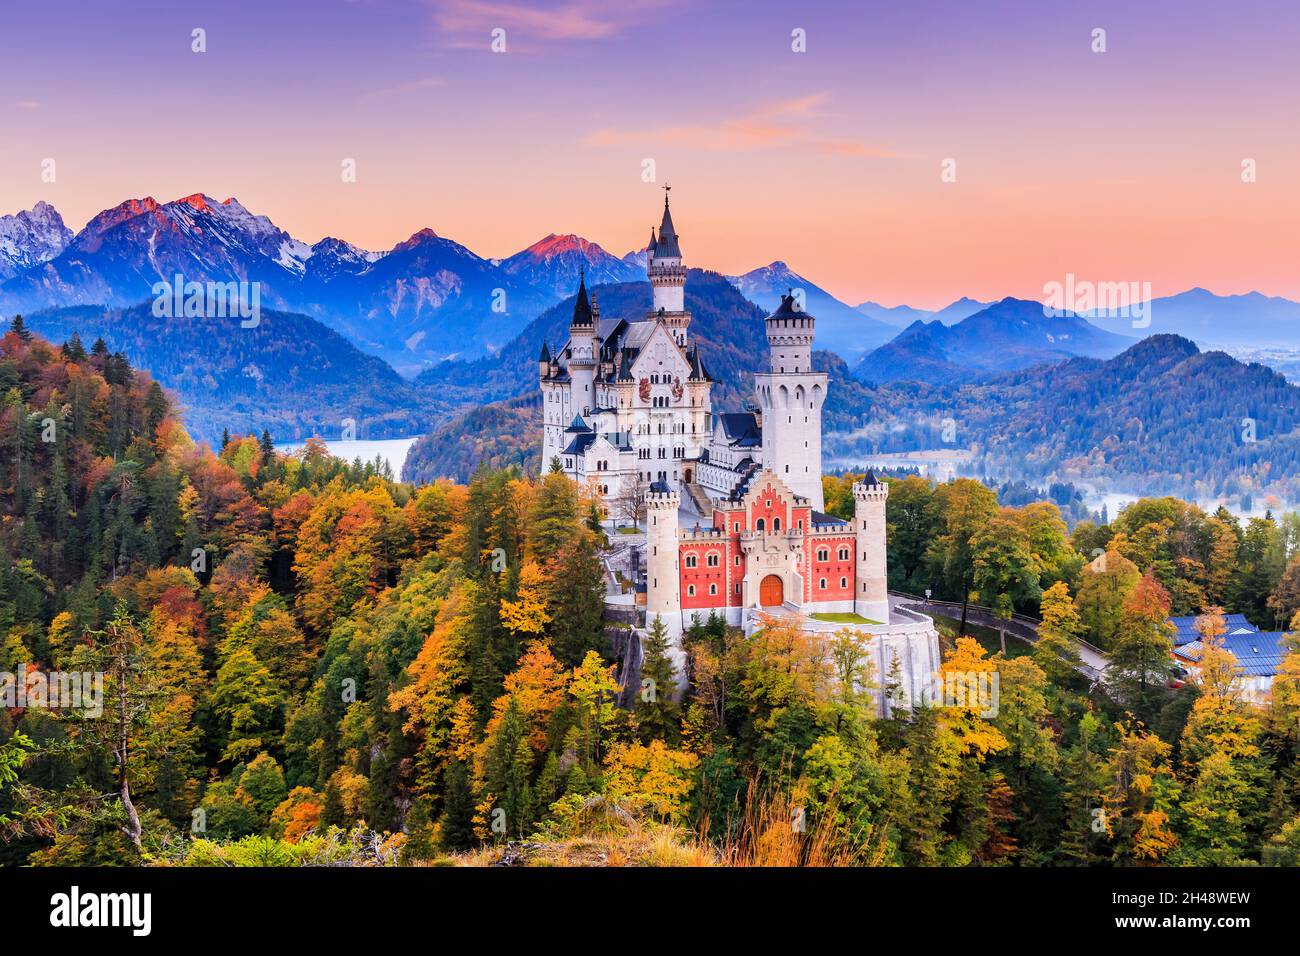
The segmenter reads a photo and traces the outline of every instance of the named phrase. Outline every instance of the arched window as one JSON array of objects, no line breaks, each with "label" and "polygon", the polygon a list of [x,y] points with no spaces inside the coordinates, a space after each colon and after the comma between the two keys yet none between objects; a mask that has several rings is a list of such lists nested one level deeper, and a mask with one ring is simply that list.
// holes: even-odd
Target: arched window
[{"label": "arched window", "polygon": [[709,595],[717,595],[717,584],[710,584],[709,589]]},{"label": "arched window", "polygon": [[697,558],[695,554],[686,555],[685,564],[686,568],[695,568],[697,565]]},{"label": "arched window", "polygon": [[841,577],[840,582],[840,588],[843,589],[847,587],[847,577]]},{"label": "arched window", "polygon": [[827,582],[825,578],[819,578],[819,589],[825,590],[827,586]]},{"label": "arched window", "polygon": [[715,552],[707,554],[707,565],[710,567],[719,567],[719,555]]},{"label": "arched window", "polygon": [[687,590],[688,596],[695,596],[695,585],[689,585]]},{"label": "arched window", "polygon": [[829,553],[828,550],[823,548],[824,549],[819,549],[816,553],[816,557],[818,561],[824,561],[828,560]]},{"label": "arched window", "polygon": [[765,531],[765,523],[764,519],[760,518],[755,522],[755,527],[757,531],[761,532]]},{"label": "arched window", "polygon": [[779,531],[781,527],[781,519],[778,517],[773,517],[773,531]]},{"label": "arched window", "polygon": [[839,549],[838,556],[840,560],[848,560],[850,556],[849,551],[847,547],[843,547]]}]

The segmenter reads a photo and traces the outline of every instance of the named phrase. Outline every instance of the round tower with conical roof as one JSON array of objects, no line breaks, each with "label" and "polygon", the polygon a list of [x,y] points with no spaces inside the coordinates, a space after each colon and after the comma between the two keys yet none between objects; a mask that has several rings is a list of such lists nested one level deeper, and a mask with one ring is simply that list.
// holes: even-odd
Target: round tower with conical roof
[{"label": "round tower with conical roof", "polygon": [[597,361],[595,350],[595,318],[586,288],[584,272],[581,278],[570,326],[570,353],[568,357],[568,366],[572,384],[572,407],[580,414],[587,414],[594,405],[594,383]]},{"label": "round tower with conical roof", "polygon": [[824,508],[821,459],[822,412],[827,392],[827,374],[812,371],[811,353],[815,330],[815,318],[800,307],[793,292],[783,297],[779,308],[766,319],[766,334],[769,347],[769,372],[755,374],[755,387],[762,418],[763,465],[776,474],[796,494],[808,499],[816,511]]}]

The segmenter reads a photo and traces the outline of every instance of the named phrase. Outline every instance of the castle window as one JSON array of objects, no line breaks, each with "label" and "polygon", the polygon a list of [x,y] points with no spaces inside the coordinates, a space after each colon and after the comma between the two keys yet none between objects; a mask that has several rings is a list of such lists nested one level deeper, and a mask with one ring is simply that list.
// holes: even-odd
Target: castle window
[{"label": "castle window", "polygon": [[760,518],[755,522],[755,527],[757,531],[761,532],[765,531],[765,523],[764,519]]},{"label": "castle window", "polygon": [[695,585],[689,585],[687,590],[688,596],[695,596]]},{"label": "castle window", "polygon": [[685,563],[687,568],[695,568],[697,565],[697,558],[695,554],[691,554],[686,556]]},{"label": "castle window", "polygon": [[840,582],[840,588],[842,589],[847,587],[847,577],[841,577]]},{"label": "castle window", "polygon": [[719,566],[719,558],[718,554],[714,552],[715,553],[709,553],[707,557],[707,565],[710,567],[715,567]]},{"label": "castle window", "polygon": [[717,595],[717,584],[710,584],[709,589],[709,595]]},{"label": "castle window", "polygon": [[827,586],[827,582],[825,578],[819,578],[819,589],[825,590]]},{"label": "castle window", "polygon": [[848,548],[840,548],[838,554],[839,560],[848,560],[850,556]]},{"label": "castle window", "polygon": [[735,566],[739,567],[741,564],[741,556],[736,554],[734,561]]},{"label": "castle window", "polygon": [[781,528],[781,521],[779,517],[773,517],[773,531],[779,531]]},{"label": "castle window", "polygon": [[829,554],[828,549],[819,549],[816,553],[816,557],[818,561],[824,561],[828,560]]}]

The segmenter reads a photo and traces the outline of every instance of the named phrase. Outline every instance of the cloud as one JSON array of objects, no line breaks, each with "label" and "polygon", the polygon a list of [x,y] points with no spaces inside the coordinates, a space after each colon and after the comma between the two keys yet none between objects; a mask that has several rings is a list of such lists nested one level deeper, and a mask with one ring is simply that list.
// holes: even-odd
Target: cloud
[{"label": "cloud", "polygon": [[829,97],[829,93],[821,92],[798,98],[770,102],[743,116],[722,120],[716,124],[692,123],[641,131],[612,128],[598,130],[589,135],[588,143],[600,146],[627,145],[670,145],[706,151],[738,152],[764,149],[783,148],[862,158],[889,158],[897,155],[890,149],[856,140],[823,136],[811,129],[812,122],[822,116],[819,108]]},{"label": "cloud", "polygon": [[43,106],[42,102],[35,100],[30,100],[27,99],[14,102],[13,106],[18,109],[25,110],[34,110],[39,109]]},{"label": "cloud", "polygon": [[582,0],[566,0],[526,4],[488,0],[428,0],[434,11],[434,19],[441,30],[452,38],[458,46],[474,45],[486,48],[492,30],[499,27],[506,29],[509,42],[514,49],[513,35],[517,33],[526,42],[584,40],[601,40],[613,37],[669,5],[648,0],[627,0],[614,4]]},{"label": "cloud", "polygon": [[387,99],[425,90],[445,86],[445,78],[435,76],[418,79],[379,89],[360,94],[357,98],[357,103],[364,103]]}]

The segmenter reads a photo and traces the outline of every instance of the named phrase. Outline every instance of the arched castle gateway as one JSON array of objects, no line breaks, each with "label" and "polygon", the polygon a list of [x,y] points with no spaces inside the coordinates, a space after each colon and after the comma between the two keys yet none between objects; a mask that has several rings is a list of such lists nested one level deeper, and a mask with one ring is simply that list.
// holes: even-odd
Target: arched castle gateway
[{"label": "arched castle gateway", "polygon": [[830,634],[847,623],[869,633],[877,678],[883,681],[897,660],[902,689],[912,700],[926,697],[939,662],[938,639],[930,618],[892,605],[887,591],[886,520],[888,486],[869,473],[853,489],[855,514],[850,522],[822,513],[821,419],[828,388],[827,375],[811,368],[816,318],[799,308],[792,293],[765,322],[769,352],[766,370],[755,374],[755,405],[743,412],[714,414],[710,399],[711,377],[688,333],[691,319],[684,300],[685,273],[679,241],[666,197],[661,227],[651,233],[647,267],[653,295],[651,310],[641,319],[603,318],[581,281],[567,342],[554,352],[543,343],[538,365],[543,404],[543,464],[558,460],[564,472],[580,482],[593,478],[606,497],[644,494],[646,623],[661,618],[677,646],[678,673],[685,676],[679,636],[695,615],[703,619],[714,613],[751,634],[762,612],[805,614],[808,630]]}]

